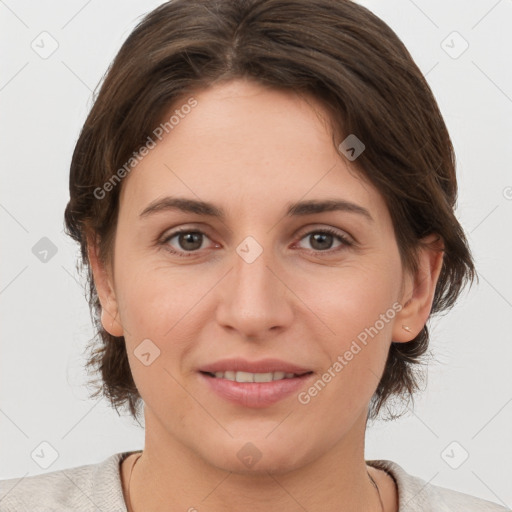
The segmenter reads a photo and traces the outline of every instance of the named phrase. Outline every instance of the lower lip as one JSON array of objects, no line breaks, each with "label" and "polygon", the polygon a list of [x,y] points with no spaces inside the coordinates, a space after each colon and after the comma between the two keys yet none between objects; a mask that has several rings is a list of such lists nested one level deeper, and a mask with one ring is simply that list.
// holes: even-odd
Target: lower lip
[{"label": "lower lip", "polygon": [[303,375],[303,376],[277,380],[263,383],[248,383],[232,381],[222,378],[217,378],[201,372],[198,372],[200,376],[213,391],[223,398],[232,403],[252,408],[263,408],[271,405],[299,391],[313,375],[313,373]]}]

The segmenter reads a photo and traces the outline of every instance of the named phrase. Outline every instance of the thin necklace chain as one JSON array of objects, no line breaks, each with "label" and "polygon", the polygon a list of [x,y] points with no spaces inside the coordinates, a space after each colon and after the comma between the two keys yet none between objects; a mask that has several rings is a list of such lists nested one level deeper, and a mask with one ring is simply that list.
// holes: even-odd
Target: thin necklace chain
[{"label": "thin necklace chain", "polygon": [[[128,512],[134,512],[131,504],[130,495],[130,487],[133,470],[135,465],[139,459],[142,455],[142,452],[137,458],[133,464],[130,471],[127,487],[127,496]],[[377,491],[381,508],[381,512],[384,512],[384,506],[382,500],[380,491],[377,484],[370,474],[371,473],[367,472],[370,479]]]},{"label": "thin necklace chain", "polygon": [[131,469],[128,481],[127,490],[127,496],[128,512],[134,512],[132,506],[131,507],[130,493],[130,489],[131,479],[134,467],[137,462],[142,455],[142,452],[137,458],[133,464],[131,468]]},{"label": "thin necklace chain", "polygon": [[369,477],[372,483],[373,484],[377,491],[380,504],[381,508],[381,512],[384,512],[384,507],[380,491],[377,484],[373,478],[367,470],[367,472]]}]

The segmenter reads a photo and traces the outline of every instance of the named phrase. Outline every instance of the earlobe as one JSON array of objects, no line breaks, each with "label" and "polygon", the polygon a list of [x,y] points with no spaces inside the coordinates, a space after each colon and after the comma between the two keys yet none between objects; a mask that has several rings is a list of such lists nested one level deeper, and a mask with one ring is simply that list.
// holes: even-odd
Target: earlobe
[{"label": "earlobe", "polygon": [[404,292],[404,303],[402,309],[396,316],[393,332],[393,342],[408,342],[415,338],[423,328],[430,314],[434,297],[436,286],[442,269],[444,253],[444,246],[438,235],[433,234],[423,239],[418,252],[418,270],[415,276],[409,276]]},{"label": "earlobe", "polygon": [[119,310],[112,282],[111,276],[108,270],[100,259],[98,253],[98,245],[94,236],[87,236],[87,247],[89,262],[93,274],[94,282],[100,303],[102,307],[101,316],[101,322],[105,330],[110,334],[117,337],[122,336],[124,331],[122,326],[118,319]]},{"label": "earlobe", "polygon": [[121,324],[117,320],[117,308],[116,310],[116,314],[114,318],[109,311],[102,307],[101,314],[101,322],[104,328],[107,332],[113,336],[118,337],[123,336],[124,331]]}]

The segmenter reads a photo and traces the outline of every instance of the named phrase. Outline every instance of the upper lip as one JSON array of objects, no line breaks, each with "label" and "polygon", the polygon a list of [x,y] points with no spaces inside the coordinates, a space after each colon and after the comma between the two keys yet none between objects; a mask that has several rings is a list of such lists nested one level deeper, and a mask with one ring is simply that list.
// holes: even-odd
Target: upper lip
[{"label": "upper lip", "polygon": [[250,361],[240,358],[232,358],[228,359],[223,359],[210,364],[202,365],[199,371],[212,373],[230,371],[241,371],[253,373],[271,373],[281,371],[287,373],[302,374],[310,372],[311,370],[288,362],[276,359],[264,359],[257,361]]}]

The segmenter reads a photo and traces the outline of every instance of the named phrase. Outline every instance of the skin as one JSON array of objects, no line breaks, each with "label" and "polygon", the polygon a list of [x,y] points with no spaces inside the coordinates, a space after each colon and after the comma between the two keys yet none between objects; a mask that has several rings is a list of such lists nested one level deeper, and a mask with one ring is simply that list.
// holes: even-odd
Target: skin
[{"label": "skin", "polygon": [[[133,511],[204,510],[215,512],[249,509],[255,512],[321,511],[350,510],[380,511],[378,496],[368,477],[367,470],[377,482],[387,511],[398,511],[397,491],[393,480],[382,471],[365,465],[364,442],[368,405],[381,377],[391,341],[407,343],[417,335],[428,318],[443,258],[439,247],[422,248],[416,276],[403,270],[389,212],[382,197],[333,146],[325,112],[313,97],[306,100],[291,92],[276,91],[245,80],[236,80],[193,94],[199,104],[131,171],[122,184],[113,267],[101,263],[91,242],[89,256],[101,304],[103,325],[112,335],[125,337],[131,370],[145,407],[145,448],[132,473],[130,496]],[[254,361],[270,356],[304,366],[320,377],[357,337],[396,302],[404,307],[306,406],[298,402],[296,393],[264,409],[251,409],[229,403],[207,388],[197,374],[198,366],[236,355]],[[213,202],[226,210],[226,221],[190,213],[166,211],[141,219],[138,214],[153,200],[171,195]],[[328,198],[346,199],[367,209],[374,221],[351,212],[325,212],[297,218],[284,217],[287,202]],[[179,257],[155,242],[179,227],[204,233],[191,257]],[[237,246],[250,235],[262,246],[263,253],[250,265],[236,253]],[[133,352],[148,337],[162,351],[149,367],[142,364]],[[263,457],[249,469],[236,456],[247,442],[254,443]],[[315,246],[314,233],[329,226],[356,243],[346,247],[335,237]],[[177,236],[166,242],[167,247],[186,254],[188,245]],[[127,457],[120,471],[124,487],[136,456]]]}]

